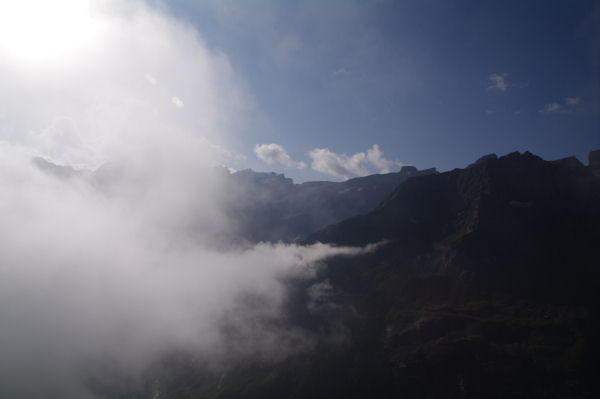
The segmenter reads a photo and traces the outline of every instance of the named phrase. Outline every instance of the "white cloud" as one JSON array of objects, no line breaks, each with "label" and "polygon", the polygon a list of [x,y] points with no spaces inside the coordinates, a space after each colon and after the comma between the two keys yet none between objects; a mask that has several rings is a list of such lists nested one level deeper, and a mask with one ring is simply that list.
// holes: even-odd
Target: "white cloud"
[{"label": "white cloud", "polygon": [[[45,55],[43,60],[36,62],[0,48],[0,108],[9,116],[0,127],[0,138],[17,144],[36,148],[45,156],[67,164],[78,164],[92,168],[116,156],[127,146],[148,146],[161,141],[164,134],[174,137],[184,136],[195,139],[204,138],[223,147],[235,147],[235,135],[243,129],[253,105],[225,55],[207,48],[202,39],[190,26],[174,20],[138,2],[92,2],[87,14],[102,27],[83,45],[67,48],[59,55]],[[57,141],[54,127],[56,119],[70,119],[77,128],[78,147]],[[209,163],[224,163],[216,155],[204,159]],[[45,142],[52,152],[42,152],[39,142]],[[49,21],[43,25],[52,30],[55,25]],[[20,39],[4,36],[2,42]],[[88,2],[78,2],[87,6]]]},{"label": "white cloud", "polygon": [[562,105],[556,102],[551,103],[547,104],[546,105],[538,111],[541,113],[562,113],[567,112]]},{"label": "white cloud", "polygon": [[[79,376],[103,359],[139,371],[161,353],[176,347],[213,353],[228,349],[219,324],[235,316],[231,309],[244,308],[246,317],[277,316],[285,293],[285,275],[311,276],[319,259],[335,254],[354,254],[361,250],[320,245],[308,247],[263,244],[245,249],[225,250],[229,243],[219,240],[235,227],[222,208],[224,192],[205,167],[242,156],[226,148],[244,122],[249,101],[224,54],[207,49],[197,32],[152,9],[131,2],[97,15],[106,28],[92,46],[70,49],[57,58],[33,64],[0,49],[0,107],[3,117],[0,134],[0,282],[2,333],[0,337],[0,397],[92,397],[81,389]],[[82,178],[58,179],[37,169],[30,160],[36,154],[58,162],[93,169],[107,161],[112,162],[100,170],[109,181],[108,187]],[[251,331],[249,350],[277,352],[285,348],[277,331]],[[252,294],[265,300],[259,308],[244,307],[243,297]],[[187,104],[179,109],[172,104],[173,92]],[[153,85],[143,71],[152,71],[161,83]]]},{"label": "white cloud", "polygon": [[374,144],[372,148],[367,151],[367,160],[381,173],[389,173],[392,168],[403,165],[401,163],[387,159],[383,157],[383,151],[381,151],[378,144]]},{"label": "white cloud", "polygon": [[144,76],[144,77],[148,82],[148,83],[152,85],[156,85],[157,83],[157,81],[151,74],[147,73]]},{"label": "white cloud", "polygon": [[348,72],[346,68],[344,67],[342,67],[332,73],[333,77],[336,77],[347,74]]},{"label": "white cloud", "polygon": [[[85,398],[78,376],[84,371],[93,371],[94,364],[110,358],[110,364],[136,374],[167,350],[183,348],[213,358],[228,352],[234,343],[241,354],[280,357],[298,348],[286,345],[290,333],[301,348],[312,345],[310,337],[296,331],[261,328],[261,320],[278,318],[286,296],[285,278],[312,278],[321,260],[334,255],[352,256],[375,250],[373,246],[362,248],[336,247],[320,244],[309,246],[259,244],[249,248],[227,251],[211,249],[205,238],[219,233],[228,226],[218,206],[218,186],[197,169],[187,170],[172,156],[173,168],[167,172],[128,164],[116,188],[107,195],[81,179],[58,179],[37,169],[28,156],[13,146],[0,144],[0,188],[4,194],[0,211],[0,291],[2,295],[0,349],[4,355],[0,360],[0,393],[7,397],[43,397]],[[220,333],[224,322],[239,329],[247,346],[230,342]],[[243,299],[248,296],[261,299],[250,306]]]},{"label": "white cloud", "polygon": [[275,163],[279,163],[287,167],[302,169],[306,167],[305,163],[301,161],[296,161],[292,160],[283,147],[278,144],[273,143],[269,144],[254,145],[254,151],[257,157],[263,161],[269,164]]},{"label": "white cloud", "polygon": [[337,154],[332,152],[328,149],[322,149],[318,148],[309,152],[312,162],[311,166],[314,170],[334,176],[346,179],[356,176],[364,176],[372,173],[369,166],[373,166],[379,173],[388,173],[395,166],[401,166],[402,163],[384,158],[383,153],[377,144],[374,144],[372,148],[368,150],[366,155],[364,152],[359,152],[351,156],[344,154]]},{"label": "white cloud", "polygon": [[177,96],[173,96],[171,100],[174,105],[179,108],[182,108],[184,105],[183,101],[179,98]]},{"label": "white cloud", "polygon": [[344,154],[339,155],[332,152],[328,149],[322,149],[318,148],[309,152],[309,156],[312,158],[312,162],[311,166],[314,170],[334,176],[346,179],[353,176],[361,176],[368,175],[370,171],[365,167],[366,155],[362,152],[357,153],[350,157]]},{"label": "white cloud", "polygon": [[581,98],[577,97],[566,97],[565,100],[564,105],[557,102],[550,103],[546,105],[538,111],[541,113],[569,113],[573,112],[573,108],[577,106],[581,102]]},{"label": "white cloud", "polygon": [[[307,247],[263,244],[243,249],[227,250],[229,243],[222,240],[235,226],[222,209],[224,191],[205,167],[243,156],[227,149],[241,127],[246,126],[245,112],[251,105],[226,56],[207,47],[194,29],[137,2],[110,2],[89,15],[102,21],[103,30],[84,46],[70,46],[45,62],[31,62],[0,49],[0,108],[3,118],[0,128],[0,284],[2,332],[0,336],[0,397],[92,397],[81,389],[79,377],[103,359],[137,372],[169,349],[190,349],[217,355],[228,347],[219,323],[239,321],[234,310],[242,308],[245,318],[276,317],[285,298],[285,276],[311,277],[320,259],[337,254],[353,255],[367,250],[318,245]],[[92,169],[111,161],[98,172],[109,184],[83,178],[59,179],[41,172],[30,160],[36,154],[58,162]],[[258,328],[249,332],[249,350],[270,353],[286,351],[279,331]],[[349,173],[364,173],[368,156],[361,152],[346,160]],[[242,301],[248,294],[262,299],[261,306],[251,308]],[[386,167],[385,160],[375,146],[370,161]],[[178,109],[172,93],[185,100],[185,107]],[[43,26],[50,30],[55,24],[49,19]],[[3,44],[12,37],[2,36]]]},{"label": "white cloud", "polygon": [[490,75],[489,74],[488,78],[492,83],[488,88],[488,89],[495,90],[499,90],[503,92],[507,90],[508,86],[506,82],[505,81],[506,73],[500,74],[494,73]]},{"label": "white cloud", "polygon": [[202,144],[211,149],[211,153],[219,155],[221,159],[235,162],[248,160],[246,156],[236,151],[230,150],[222,146],[213,143],[207,140],[202,140]]}]

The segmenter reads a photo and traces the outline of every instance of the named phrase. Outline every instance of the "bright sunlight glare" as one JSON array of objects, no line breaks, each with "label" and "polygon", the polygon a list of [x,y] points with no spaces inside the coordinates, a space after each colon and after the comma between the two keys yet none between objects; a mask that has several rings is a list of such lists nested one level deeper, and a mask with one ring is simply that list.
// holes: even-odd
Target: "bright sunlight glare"
[{"label": "bright sunlight glare", "polygon": [[0,54],[4,54],[14,58],[28,60],[43,60],[64,55],[89,42],[97,34],[98,24],[90,14],[90,2],[86,0],[0,0]]}]

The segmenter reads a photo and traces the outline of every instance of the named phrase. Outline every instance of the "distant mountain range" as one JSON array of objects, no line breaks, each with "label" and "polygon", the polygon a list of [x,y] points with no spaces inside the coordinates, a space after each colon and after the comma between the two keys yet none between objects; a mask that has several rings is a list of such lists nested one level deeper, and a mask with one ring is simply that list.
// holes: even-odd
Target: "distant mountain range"
[{"label": "distant mountain range", "polygon": [[[409,178],[437,173],[435,169],[418,170],[414,167],[404,166],[399,172],[373,175],[351,179],[343,182],[320,181],[297,184],[282,174],[258,172],[247,169],[230,174],[225,168],[208,169],[203,172],[219,177],[224,200],[222,205],[230,220],[235,222],[234,231],[230,233],[229,239],[246,241],[252,243],[263,241],[275,242],[279,241],[290,242],[298,240],[331,224],[336,223],[353,216],[366,213],[373,209],[394,189]],[[46,172],[61,178],[84,177],[101,190],[109,190],[119,180],[123,166],[110,163],[104,165],[95,171],[77,170],[69,166],[58,165],[42,158],[38,157],[33,159],[35,165]]]},{"label": "distant mountain range", "polygon": [[281,241],[288,242],[298,240],[331,224],[336,223],[353,216],[367,213],[373,209],[400,184],[412,177],[429,175],[437,173],[435,169],[418,170],[414,167],[404,166],[399,172],[373,175],[351,179],[343,182],[320,181],[294,184],[292,180],[281,174],[255,172],[249,169],[230,174],[227,179],[226,190],[230,193],[225,197],[233,199],[226,203],[227,212],[238,224],[237,234],[251,242],[268,241]]},{"label": "distant mountain range", "polygon": [[[397,398],[595,398],[600,392],[596,379],[600,329],[600,151],[593,151],[586,166],[573,157],[548,162],[530,153],[511,153],[501,157],[491,154],[464,168],[441,173],[405,169],[395,174],[369,176],[340,183],[316,182],[297,185],[282,175],[244,171],[229,175],[232,193],[231,212],[241,219],[240,232],[250,240],[293,240],[308,233],[301,242],[361,246],[380,241],[379,249],[367,255],[332,258],[312,281],[291,281],[285,323],[323,338],[310,353],[303,352],[275,363],[247,360],[235,364],[225,373],[215,373],[189,360],[166,363],[147,378],[160,388],[127,396],[145,398],[158,391],[167,398]],[[315,306],[314,286],[328,291],[321,303]]]}]

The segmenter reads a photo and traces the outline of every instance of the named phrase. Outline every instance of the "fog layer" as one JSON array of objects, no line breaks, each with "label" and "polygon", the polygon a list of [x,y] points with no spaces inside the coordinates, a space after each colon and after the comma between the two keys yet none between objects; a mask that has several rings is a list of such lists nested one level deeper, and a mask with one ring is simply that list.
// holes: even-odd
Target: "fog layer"
[{"label": "fog layer", "polygon": [[[222,241],[235,224],[221,209],[223,191],[210,167],[239,156],[226,148],[234,141],[252,101],[223,54],[207,48],[194,31],[162,13],[133,3],[119,8],[112,3],[91,9],[98,26],[91,43],[37,63],[0,51],[0,182],[0,318],[3,327],[0,337],[0,394],[4,397],[85,397],[90,394],[82,384],[82,372],[97,363],[109,361],[135,374],[166,351],[182,349],[217,357],[230,345],[221,334],[223,323],[235,324],[248,338],[246,347],[235,349],[268,356],[277,351],[295,350],[284,345],[295,332],[262,330],[247,322],[254,317],[276,317],[286,296],[284,281],[291,277],[310,277],[320,261],[327,256],[360,254],[360,249],[316,245],[307,247],[265,244],[237,249]],[[89,170],[66,179],[46,172],[31,160],[35,156]]]}]

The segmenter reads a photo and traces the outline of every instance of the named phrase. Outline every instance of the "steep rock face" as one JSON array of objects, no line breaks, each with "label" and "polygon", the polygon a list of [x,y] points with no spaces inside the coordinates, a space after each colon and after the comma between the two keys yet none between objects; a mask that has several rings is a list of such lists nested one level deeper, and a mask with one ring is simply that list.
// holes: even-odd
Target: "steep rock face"
[{"label": "steep rock face", "polygon": [[391,392],[411,397],[491,397],[514,396],[563,397],[598,390],[592,380],[595,358],[599,352],[596,336],[600,331],[600,318],[595,305],[600,299],[600,273],[598,265],[600,234],[600,179],[578,162],[548,162],[529,153],[512,153],[497,159],[491,158],[462,169],[409,180],[400,186],[373,212],[328,227],[312,236],[312,240],[344,245],[359,245],[382,240],[389,240],[382,249],[361,259],[331,262],[323,275],[363,319],[354,330],[356,342],[369,346],[381,356],[376,362],[387,364]]},{"label": "steep rock face", "polygon": [[[400,186],[373,212],[328,227],[312,236],[311,240],[346,245],[361,245],[382,240],[393,240],[392,246],[404,254],[413,253],[423,271],[456,279],[446,289],[456,292],[457,298],[482,294],[517,292],[521,294],[543,293],[547,296],[561,296],[566,290],[565,286],[558,292],[553,291],[559,281],[561,285],[577,284],[582,274],[598,276],[593,267],[597,255],[594,243],[600,236],[600,180],[592,175],[583,165],[547,162],[529,153],[512,153],[498,159],[492,158],[464,169],[412,179]],[[564,296],[579,295],[573,285]]]}]

